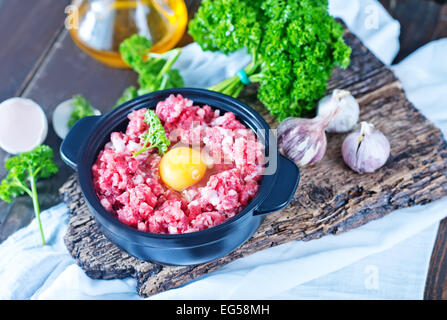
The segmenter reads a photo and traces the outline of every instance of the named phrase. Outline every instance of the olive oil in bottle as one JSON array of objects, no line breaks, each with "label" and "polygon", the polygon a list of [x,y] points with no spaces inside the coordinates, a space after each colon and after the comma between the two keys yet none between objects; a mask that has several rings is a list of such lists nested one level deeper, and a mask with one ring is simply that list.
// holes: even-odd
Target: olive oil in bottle
[{"label": "olive oil in bottle", "polygon": [[69,28],[72,39],[81,49],[91,56],[107,65],[115,67],[126,67],[119,54],[119,46],[122,41],[136,33],[144,36],[152,41],[152,52],[161,53],[170,50],[176,45],[183,35],[187,24],[187,12],[184,0],[80,0],[74,0],[71,7],[75,9],[76,27]]}]

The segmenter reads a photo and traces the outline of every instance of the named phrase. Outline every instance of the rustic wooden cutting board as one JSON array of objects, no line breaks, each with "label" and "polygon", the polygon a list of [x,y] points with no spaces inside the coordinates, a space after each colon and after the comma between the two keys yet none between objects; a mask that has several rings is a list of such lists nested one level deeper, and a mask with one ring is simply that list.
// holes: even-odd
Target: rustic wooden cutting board
[{"label": "rustic wooden cutting board", "polygon": [[[303,168],[299,187],[290,205],[282,211],[269,215],[251,239],[235,251],[217,260],[202,265],[181,267],[165,266],[139,260],[122,251],[106,239],[101,233],[85,204],[75,176],[65,183],[60,190],[72,213],[65,241],[68,250],[90,277],[105,279],[132,277],[137,279],[139,295],[149,296],[184,284],[202,275],[209,273],[234,260],[251,254],[259,250],[296,240],[311,240],[330,234],[337,234],[360,226],[370,221],[381,217],[396,209],[427,203],[447,195],[447,146],[440,131],[436,128],[407,100],[399,82],[390,70],[386,67],[352,34],[347,31],[344,39],[353,49],[350,67],[345,70],[335,69],[329,84],[328,93],[336,88],[349,89],[361,104],[361,119],[371,122],[390,139],[391,155],[385,166],[373,174],[359,175],[351,171],[343,162],[340,149],[345,134],[328,134],[328,148],[324,159],[318,164],[309,168]],[[241,99],[259,111],[274,129],[277,124],[256,99],[256,87],[250,86],[243,93]]]}]

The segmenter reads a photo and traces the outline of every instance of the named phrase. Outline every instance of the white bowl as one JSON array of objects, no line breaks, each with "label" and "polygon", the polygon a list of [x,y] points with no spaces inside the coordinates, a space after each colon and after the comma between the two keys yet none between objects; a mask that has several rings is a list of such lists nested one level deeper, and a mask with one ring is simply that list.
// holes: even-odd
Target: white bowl
[{"label": "white bowl", "polygon": [[[55,109],[52,116],[52,121],[53,127],[57,135],[63,140],[69,131],[68,123],[72,112],[74,108],[73,109],[72,103],[73,99],[68,99],[68,100],[61,102]],[[100,115],[101,113],[99,110],[95,109],[94,110],[95,115]]]}]

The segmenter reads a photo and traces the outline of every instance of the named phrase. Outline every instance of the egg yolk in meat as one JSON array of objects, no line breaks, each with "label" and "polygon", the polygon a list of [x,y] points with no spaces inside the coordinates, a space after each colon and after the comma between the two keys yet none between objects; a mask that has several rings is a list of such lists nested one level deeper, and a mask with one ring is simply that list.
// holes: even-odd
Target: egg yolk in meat
[{"label": "egg yolk in meat", "polygon": [[163,182],[174,190],[181,191],[195,184],[201,180],[205,174],[207,167],[205,163],[201,158],[201,154],[198,150],[187,147],[177,147],[168,151],[162,158],[160,164],[160,175]]}]

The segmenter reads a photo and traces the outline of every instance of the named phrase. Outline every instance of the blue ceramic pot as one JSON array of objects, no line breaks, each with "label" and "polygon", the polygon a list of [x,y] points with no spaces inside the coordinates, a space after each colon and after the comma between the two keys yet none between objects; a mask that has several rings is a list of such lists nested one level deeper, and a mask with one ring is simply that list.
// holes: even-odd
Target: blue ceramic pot
[{"label": "blue ceramic pot", "polygon": [[[278,153],[276,147],[276,140],[270,136],[269,126],[257,112],[238,100],[222,94],[202,89],[183,88],[159,91],[144,95],[127,102],[105,115],[87,117],[80,120],[74,125],[61,145],[60,152],[63,160],[77,171],[79,183],[87,205],[104,235],[113,243],[139,259],[171,265],[190,265],[208,262],[232,252],[250,238],[262,222],[264,215],[284,208],[291,200],[296,190],[300,176],[298,167],[292,162]],[[92,167],[100,151],[110,139],[110,134],[115,131],[125,131],[128,124],[127,116],[131,111],[142,108],[155,108],[158,102],[166,99],[171,94],[180,94],[184,97],[193,100],[195,105],[207,105],[225,112],[233,112],[240,121],[255,132],[260,140],[265,144],[266,150],[276,150],[269,156],[272,161],[276,160],[277,168],[272,175],[263,175],[258,193],[241,212],[223,223],[214,227],[197,232],[173,235],[143,232],[124,224],[104,209],[96,195],[92,181]]]}]

